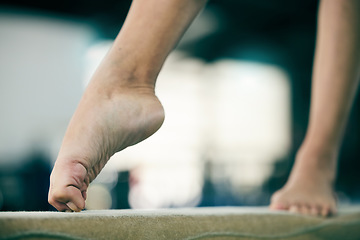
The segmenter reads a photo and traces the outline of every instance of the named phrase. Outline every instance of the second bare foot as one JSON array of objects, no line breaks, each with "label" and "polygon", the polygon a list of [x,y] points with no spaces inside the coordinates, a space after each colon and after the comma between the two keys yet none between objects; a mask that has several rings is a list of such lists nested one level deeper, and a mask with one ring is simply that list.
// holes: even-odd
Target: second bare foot
[{"label": "second bare foot", "polygon": [[328,171],[328,169],[316,164],[317,159],[301,159],[306,157],[300,154],[296,159],[296,163],[288,180],[284,187],[273,194],[271,201],[270,208],[274,210],[286,210],[295,213],[317,216],[328,216],[336,213],[336,201],[333,186],[333,179],[334,174],[333,170]]}]

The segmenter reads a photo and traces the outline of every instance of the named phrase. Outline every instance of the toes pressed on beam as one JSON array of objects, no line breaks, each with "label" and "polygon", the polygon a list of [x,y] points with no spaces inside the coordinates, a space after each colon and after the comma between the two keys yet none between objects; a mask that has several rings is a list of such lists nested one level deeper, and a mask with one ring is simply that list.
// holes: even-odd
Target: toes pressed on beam
[{"label": "toes pressed on beam", "polygon": [[360,206],[340,210],[336,216],[326,218],[307,216],[299,214],[293,214],[286,211],[272,211],[265,207],[254,207],[250,208],[236,207],[203,208],[181,209],[143,210],[103,210],[83,211],[79,213],[55,212],[4,212],[0,214],[0,239],[19,239],[28,238],[35,239],[39,238],[46,239],[129,239],[133,240],[148,239],[160,240],[177,239],[181,240],[200,239],[239,239],[243,240],[252,239],[297,239],[301,240],[322,239],[360,239]]}]

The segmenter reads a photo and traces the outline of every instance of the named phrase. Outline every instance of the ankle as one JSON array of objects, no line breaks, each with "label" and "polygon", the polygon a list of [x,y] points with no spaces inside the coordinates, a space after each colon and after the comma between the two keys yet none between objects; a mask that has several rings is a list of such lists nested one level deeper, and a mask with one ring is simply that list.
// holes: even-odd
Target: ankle
[{"label": "ankle", "polygon": [[115,46],[110,50],[108,56],[104,60],[101,67],[105,69],[107,74],[109,73],[118,77],[121,76],[122,80],[124,80],[128,83],[139,83],[154,86],[158,75],[160,71],[162,66],[162,62],[156,61],[156,59],[147,59],[146,56],[138,56],[131,52],[127,52],[124,50],[118,51]]},{"label": "ankle", "polygon": [[336,151],[329,149],[322,149],[307,147],[304,144],[299,150],[296,156],[295,162],[294,169],[297,174],[305,174],[308,176],[312,174],[316,175],[320,173],[325,180],[330,181],[332,184],[335,180],[338,154]]},{"label": "ankle", "polygon": [[113,92],[114,91],[121,91],[121,89],[145,90],[149,90],[154,91],[156,80],[161,67],[156,64],[152,63],[144,63],[142,59],[137,59],[131,56],[123,56],[123,54],[114,54],[113,48],[104,59],[94,74],[89,85],[90,86],[107,91]]},{"label": "ankle", "polygon": [[296,157],[296,158],[300,158],[305,160],[303,161],[315,161],[320,164],[322,163],[327,164],[331,162],[336,162],[338,155],[338,150],[333,148],[321,148],[314,146],[310,146],[302,145],[298,151]]},{"label": "ankle", "polygon": [[119,94],[130,93],[136,93],[155,94],[155,79],[146,75],[146,73],[136,72],[131,73],[127,71],[123,71],[119,68],[121,67],[115,68],[103,66],[100,66],[98,70],[94,75],[91,81],[88,86],[87,91],[101,95],[110,98]]}]

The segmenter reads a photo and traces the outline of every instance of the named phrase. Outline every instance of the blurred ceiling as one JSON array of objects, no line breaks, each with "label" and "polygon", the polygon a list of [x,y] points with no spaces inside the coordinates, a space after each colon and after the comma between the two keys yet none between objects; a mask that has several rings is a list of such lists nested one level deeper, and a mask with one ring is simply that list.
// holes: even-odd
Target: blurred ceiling
[{"label": "blurred ceiling", "polygon": [[[261,31],[265,32],[272,31],[277,28],[290,27],[296,25],[309,26],[313,28],[318,1],[310,0],[297,1],[279,0],[210,0],[208,4],[208,8],[217,8],[218,12],[222,12],[223,17],[228,18],[229,28],[233,25],[240,30],[248,32]],[[99,27],[103,32],[104,36],[112,38],[117,34],[127,13],[132,0],[104,0],[100,1],[88,0],[69,0],[57,1],[35,0],[30,1],[26,0],[0,0],[0,9],[17,9],[34,11],[38,11],[72,17],[90,21]]]}]

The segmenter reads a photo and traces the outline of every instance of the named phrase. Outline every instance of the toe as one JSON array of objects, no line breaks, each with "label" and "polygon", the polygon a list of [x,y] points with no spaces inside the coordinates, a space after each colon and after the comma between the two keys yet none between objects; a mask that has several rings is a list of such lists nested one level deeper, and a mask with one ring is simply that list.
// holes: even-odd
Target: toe
[{"label": "toe", "polygon": [[285,202],[272,202],[269,207],[270,209],[275,210],[287,210],[288,208],[288,204]]},{"label": "toe", "polygon": [[72,211],[66,204],[59,202],[58,202],[54,200],[49,200],[49,203],[59,211],[64,212],[69,211],[71,212]]},{"label": "toe", "polygon": [[82,194],[80,190],[72,186],[68,186],[61,189],[54,190],[50,191],[49,196],[49,203],[54,206],[57,210],[61,211],[70,210],[78,212],[85,208],[85,201]]},{"label": "toe", "polygon": [[291,205],[289,208],[289,212],[294,213],[300,213],[299,207],[296,205]]},{"label": "toe", "polygon": [[299,208],[300,213],[305,215],[309,215],[310,213],[310,209],[307,205],[303,204],[305,205],[301,205]]},{"label": "toe", "polygon": [[322,217],[326,217],[329,216],[330,212],[330,207],[328,206],[323,206],[321,210],[321,215]]},{"label": "toe", "polygon": [[69,202],[65,204],[72,210],[70,211],[74,211],[77,212],[82,210],[80,209],[73,203],[73,202]]},{"label": "toe", "polygon": [[273,210],[287,210],[289,208],[289,204],[281,197],[281,193],[278,191],[272,195],[269,208]]},{"label": "toe", "polygon": [[310,210],[310,214],[313,216],[319,216],[320,215],[320,211],[318,206],[316,205],[312,205],[314,206],[311,206]]},{"label": "toe", "polygon": [[68,190],[67,200],[68,200],[66,204],[72,211],[78,212],[85,208],[85,203],[85,199],[84,199],[81,191],[75,187],[69,186],[67,190]]},{"label": "toe", "polygon": [[81,192],[83,199],[86,200],[87,198],[87,194],[86,190],[85,190]]}]

